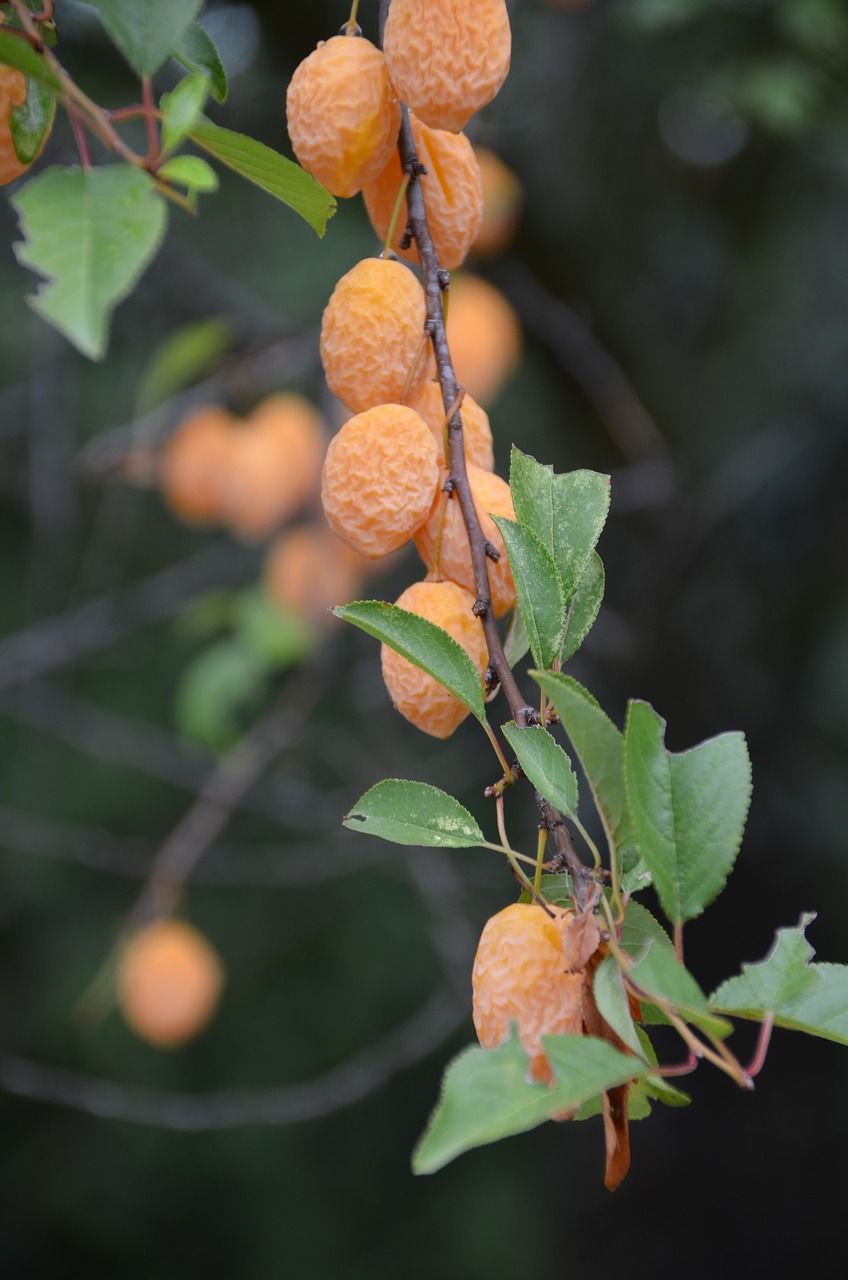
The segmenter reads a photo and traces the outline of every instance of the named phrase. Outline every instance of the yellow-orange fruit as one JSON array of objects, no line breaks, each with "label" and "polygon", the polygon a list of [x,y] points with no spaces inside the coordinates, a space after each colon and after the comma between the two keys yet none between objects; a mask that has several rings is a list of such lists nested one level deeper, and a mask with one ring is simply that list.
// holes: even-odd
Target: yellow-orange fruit
[{"label": "yellow-orange fruit", "polygon": [[[457,494],[447,496],[440,488],[428,519],[415,536],[415,545],[428,568],[433,570],[437,544],[439,548],[437,573],[470,591],[475,592],[474,576],[469,544]],[[498,618],[514,607],[516,596],[513,578],[500,532],[491,518],[491,514],[515,520],[515,513],[508,484],[497,475],[469,464],[467,471],[472,497],[484,537],[501,554],[497,562],[487,558],[487,565],[494,613]]]},{"label": "yellow-orange fruit", "polygon": [[379,404],[400,403],[425,379],[427,362],[425,348],[426,301],[422,287],[412,271],[394,259],[368,258],[361,261],[339,280],[324,311],[321,332],[321,355],[326,378],[331,391],[355,414]]},{"label": "yellow-orange fruit", "polygon": [[[468,462],[491,472],[494,468],[493,440],[488,415],[470,395],[466,394],[462,401],[461,408],[465,454]],[[439,465],[443,467],[447,465],[445,453],[445,412],[439,383],[431,380],[424,383],[407,401],[408,405],[419,413],[430,428],[436,440],[439,457]]]},{"label": "yellow-orange fruit", "polygon": [[221,477],[222,519],[237,535],[249,541],[265,538],[284,521],[297,513],[317,494],[325,441],[324,421],[311,403],[296,393],[284,393],[265,398],[245,421],[232,426],[232,450],[227,473]]},{"label": "yellow-orange fruit", "polygon": [[156,1046],[166,1048],[180,1045],[197,1035],[213,1016],[223,985],[224,971],[220,957],[203,935],[185,921],[167,919],[158,921],[143,928],[132,937],[121,952],[116,975],[116,990],[119,1007],[127,1023],[138,1036]]},{"label": "yellow-orange fruit", "polygon": [[[467,707],[440,683],[384,644],[381,651],[383,677],[395,708],[414,725],[430,735],[442,739],[449,737],[469,713]],[[487,648],[481,621],[473,614],[474,596],[450,581],[426,581],[414,584],[405,590],[395,603],[399,607],[435,623],[450,634],[469,654],[482,679],[488,664]]]},{"label": "yellow-orange fruit", "polygon": [[520,324],[512,307],[500,291],[479,276],[466,272],[454,276],[451,281],[446,329],[448,342],[457,378],[460,384],[483,405],[491,404],[517,365],[520,358],[522,345]]},{"label": "yellow-orange fruit", "polygon": [[383,44],[389,76],[402,101],[429,127],[455,131],[461,130],[471,115],[493,99],[508,74],[512,40],[505,0],[412,0],[393,0],[387,19]]},{"label": "yellow-orange fruit", "polygon": [[335,619],[331,611],[333,606],[347,603],[355,597],[369,562],[350,547],[324,525],[310,525],[304,524],[288,531],[274,542],[265,561],[263,580],[266,594],[277,605],[295,610],[315,625],[324,629]]},{"label": "yellow-orange fruit", "polygon": [[481,225],[473,245],[473,253],[479,257],[494,257],[503,251],[513,238],[519,220],[523,198],[523,189],[519,180],[510,168],[490,149],[483,147],[474,147],[482,182],[483,215]]},{"label": "yellow-orange fruit", "polygon": [[[453,269],[461,265],[477,235],[483,218],[483,191],[480,172],[473,147],[464,134],[429,128],[409,113],[418,158],[426,169],[420,180],[434,247],[443,267]],[[403,177],[399,153],[396,148],[380,175],[363,188],[363,198],[373,226],[380,240],[385,241]],[[405,204],[398,217],[391,247],[402,257],[418,263],[419,257],[415,241],[406,249],[400,248],[407,221]]]},{"label": "yellow-orange fruit", "polygon": [[366,183],[372,181],[386,164],[397,139],[400,123],[400,107],[389,79],[383,54],[369,41],[359,36],[338,35],[320,44],[296,69],[287,90],[287,123],[292,146],[301,165],[336,197],[351,197]]},{"label": "yellow-orange fruit", "polygon": [[160,482],[164,498],[176,515],[186,522],[200,524],[212,524],[222,517],[223,481],[230,471],[234,449],[231,414],[217,406],[203,406],[192,411],[166,443],[162,452]]},{"label": "yellow-orange fruit", "polygon": [[[32,162],[26,163],[20,160],[15,150],[11,132],[10,117],[12,110],[24,104],[27,94],[26,79],[22,72],[8,65],[0,65],[0,186],[9,184],[27,172]],[[46,141],[50,128],[45,131],[42,147]]]},{"label": "yellow-orange fruit", "polygon": [[581,974],[568,973],[563,948],[564,935],[574,916],[555,907],[553,919],[536,903],[514,903],[491,918],[483,928],[472,972],[473,1020],[481,1046],[494,1049],[509,1037],[512,1023],[516,1023],[520,1041],[530,1061],[529,1075],[535,1080],[552,1085],[554,1077],[542,1044],[543,1035],[582,1034]]},{"label": "yellow-orange fruit", "polygon": [[329,444],[322,474],[322,498],[325,514],[332,529],[358,552],[367,557],[379,557],[404,545],[416,532],[431,510],[439,479],[436,445],[431,431],[416,412],[401,404],[382,404],[354,416],[345,423]]}]

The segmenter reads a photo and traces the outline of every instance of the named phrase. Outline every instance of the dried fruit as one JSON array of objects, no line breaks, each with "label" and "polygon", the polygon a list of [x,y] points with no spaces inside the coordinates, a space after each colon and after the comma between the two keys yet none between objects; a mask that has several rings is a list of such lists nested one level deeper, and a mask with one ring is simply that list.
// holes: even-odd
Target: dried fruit
[{"label": "dried fruit", "polygon": [[361,261],[339,280],[324,311],[321,333],[321,356],[329,388],[345,405],[356,413],[380,404],[401,403],[426,377],[425,338],[426,304],[423,289],[411,270],[396,260],[368,257]]},{"label": "dried fruit", "polygon": [[[22,161],[16,152],[11,130],[10,117],[13,110],[24,103],[27,96],[27,85],[25,75],[15,68],[7,65],[0,65],[0,186],[9,184],[27,172],[36,156],[28,161]],[[50,132],[49,124],[41,142],[42,148]]]},{"label": "dried fruit", "polygon": [[[462,399],[461,410],[465,454],[468,462],[491,472],[494,468],[493,440],[488,415],[469,394]],[[446,420],[440,384],[432,380],[424,383],[407,401],[408,405],[419,413],[434,434],[439,454],[439,465],[443,467],[447,465],[445,453],[445,436]]]},{"label": "dried fruit", "polygon": [[[483,218],[483,192],[479,168],[473,147],[464,134],[429,128],[409,113],[418,158],[427,171],[420,178],[431,236],[442,267],[453,269],[461,265],[477,235]],[[363,198],[374,229],[381,241],[385,241],[403,178],[399,154],[396,148],[385,167],[378,177],[363,188]],[[414,239],[407,249],[400,247],[406,224],[405,207],[399,214],[391,247],[401,256],[415,262],[420,260]]]},{"label": "dried fruit", "polygon": [[382,404],[354,416],[343,425],[328,447],[322,477],[322,502],[330,527],[357,551],[368,557],[379,557],[402,546],[413,536],[430,512],[438,483],[437,449],[431,431],[415,411],[400,404]]},{"label": "dried fruit", "polygon": [[521,353],[521,329],[513,308],[500,291],[477,275],[465,272],[452,277],[446,326],[448,342],[456,375],[460,384],[483,405],[491,404],[518,363]]},{"label": "dried fruit", "polygon": [[574,915],[554,907],[552,917],[537,903],[514,903],[489,919],[482,932],[472,971],[473,1020],[481,1046],[493,1050],[509,1037],[512,1023],[516,1023],[520,1041],[530,1060],[530,1077],[541,1082],[553,1084],[553,1074],[542,1044],[543,1035],[582,1034],[582,974],[568,972],[563,947],[565,935]]},{"label": "dried fruit", "polygon": [[455,131],[461,130],[471,115],[492,100],[500,88],[509,70],[511,43],[509,20],[504,0],[427,0],[393,0],[386,23],[383,43],[389,75],[401,99],[430,127]]},{"label": "dried fruit", "polygon": [[217,953],[203,935],[185,921],[167,919],[158,921],[139,930],[124,947],[119,960],[116,977],[118,1003],[125,1019],[134,1032],[149,1043],[164,1048],[178,1046],[196,1036],[209,1021],[216,1007],[224,981],[223,965]]},{"label": "dried fruit", "polygon": [[165,445],[162,454],[160,481],[163,495],[174,513],[186,522],[198,524],[213,524],[222,517],[222,484],[230,469],[234,450],[231,414],[217,406],[203,406],[194,410],[183,421]]},{"label": "dried fruit", "polygon": [[287,90],[287,124],[294,152],[302,166],[337,197],[349,197],[357,193],[365,183],[374,180],[386,164],[395,145],[400,124],[400,108],[389,79],[383,54],[368,40],[356,35],[338,35],[320,44],[296,69]]},{"label": "dried fruit", "polygon": [[[381,651],[383,677],[395,707],[411,723],[430,735],[442,739],[449,737],[469,713],[467,707],[440,683],[384,644]],[[426,581],[413,584],[397,599],[396,605],[429,620],[446,631],[466,650],[483,678],[488,662],[486,642],[481,622],[473,613],[474,597],[450,581]]]},{"label": "dried fruit", "polygon": [[[475,585],[468,538],[457,494],[447,495],[440,490],[428,519],[415,536],[416,546],[427,567],[474,593]],[[502,537],[489,514],[516,519],[508,483],[496,475],[471,464],[467,470],[472,497],[484,537],[500,553],[499,560],[487,560],[493,610],[497,618],[509,611],[515,604],[515,588]],[[438,545],[438,567],[434,563]]]},{"label": "dried fruit", "polygon": [[474,147],[482,182],[483,214],[481,225],[473,245],[473,251],[476,257],[493,257],[501,253],[512,239],[518,224],[523,198],[523,191],[520,181],[510,168],[492,151],[484,147]]},{"label": "dried fruit", "polygon": [[331,610],[334,605],[348,603],[357,593],[368,562],[324,525],[304,524],[287,531],[273,543],[266,558],[263,576],[265,590],[270,599],[279,606],[295,610],[315,625],[323,629],[335,620]]}]

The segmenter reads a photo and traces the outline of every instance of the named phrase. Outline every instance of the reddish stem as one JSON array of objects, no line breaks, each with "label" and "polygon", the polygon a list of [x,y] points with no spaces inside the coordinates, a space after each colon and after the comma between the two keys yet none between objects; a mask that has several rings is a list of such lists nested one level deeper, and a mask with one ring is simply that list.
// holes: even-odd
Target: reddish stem
[{"label": "reddish stem", "polygon": [[756,1048],[750,1064],[745,1070],[746,1077],[750,1080],[758,1075],[765,1063],[774,1024],[774,1014],[768,1013],[762,1022]]},{"label": "reddish stem", "polygon": [[74,134],[80,157],[81,165],[84,170],[90,169],[91,163],[87,138],[82,123],[76,110],[70,102],[66,102],[66,109]]}]

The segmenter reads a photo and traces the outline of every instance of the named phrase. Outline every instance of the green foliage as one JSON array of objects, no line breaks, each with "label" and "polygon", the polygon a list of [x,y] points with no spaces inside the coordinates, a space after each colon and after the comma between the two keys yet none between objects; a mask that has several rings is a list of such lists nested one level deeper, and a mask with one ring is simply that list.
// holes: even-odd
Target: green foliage
[{"label": "green foliage", "polygon": [[565,662],[575,654],[586,638],[598,615],[602,603],[605,587],[605,575],[603,563],[597,552],[593,552],[584,571],[568,609],[564,644],[561,653],[561,661]]},{"label": "green foliage", "polygon": [[516,589],[518,607],[524,624],[534,662],[541,667],[550,666],[557,657],[562,646],[566,622],[566,603],[561,582],[553,560],[533,530],[501,517],[492,517],[504,540]]},{"label": "green foliage", "polygon": [[511,722],[502,726],[503,733],[516,755],[523,771],[533,785],[547,801],[560,811],[569,815],[576,815],[578,806],[578,784],[569,759],[562,747],[557,744],[545,728],[541,726],[533,726],[523,729]]},{"label": "green foliage", "polygon": [[139,76],[151,77],[162,68],[186,30],[196,17],[201,7],[202,0],[134,0],[130,5],[124,0],[88,0],[98,12],[109,36]]},{"label": "green foliage", "polygon": [[160,101],[160,108],[163,114],[162,123],[162,148],[165,153],[173,151],[180,145],[192,127],[196,125],[203,111],[208,91],[208,81],[204,75],[198,72],[190,75],[181,80],[172,92],[163,95]]},{"label": "green foliage", "polygon": [[268,668],[261,658],[237,637],[225,637],[206,647],[184,670],[177,695],[176,720],[180,732],[187,738],[219,751],[231,748],[241,736],[248,718],[259,706],[267,690]]},{"label": "green foliage", "polygon": [[200,23],[195,21],[188,24],[175,44],[172,51],[175,58],[190,70],[203,74],[207,79],[210,93],[217,102],[222,103],[227,99],[228,85],[226,73],[216,46]]},{"label": "green foliage", "polygon": [[[140,379],[136,393],[135,411],[138,416],[143,415],[181,390],[189,386],[228,350],[232,342],[232,330],[223,318],[212,318],[178,328],[168,335],[154,351],[147,368]],[[193,157],[179,157],[173,164],[196,159]]]},{"label": "green foliage", "polygon": [[458,848],[478,846],[485,843],[485,837],[471,814],[449,794],[433,786],[421,782],[387,779],[377,784],[364,794],[344,819],[345,826],[398,844]]},{"label": "green foliage", "polygon": [[19,160],[25,164],[30,164],[37,157],[52,124],[55,113],[55,99],[51,91],[36,79],[27,77],[25,101],[10,112],[10,126],[14,148]]},{"label": "green foliage", "polygon": [[34,310],[57,328],[85,355],[101,360],[107,348],[109,316],[117,303],[128,294],[160,245],[167,222],[166,208],[148,175],[131,165],[115,164],[85,170],[54,168],[29,181],[13,200],[26,239],[14,247],[18,261],[46,278],[29,301]]},{"label": "green foliage", "polygon": [[62,86],[55,72],[32,46],[23,40],[0,29],[0,64],[10,65],[24,72],[27,77],[35,80],[56,95],[61,94]]}]

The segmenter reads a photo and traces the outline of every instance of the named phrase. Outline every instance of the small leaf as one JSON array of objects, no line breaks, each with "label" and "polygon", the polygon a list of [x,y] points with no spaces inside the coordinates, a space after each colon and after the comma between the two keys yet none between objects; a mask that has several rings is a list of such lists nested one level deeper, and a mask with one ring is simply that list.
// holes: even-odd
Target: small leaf
[{"label": "small leaf", "polygon": [[193,73],[179,82],[172,92],[161,95],[160,106],[163,113],[162,126],[162,145],[164,151],[169,152],[176,149],[201,116],[208,90],[208,81],[202,73]]},{"label": "small leaf", "polygon": [[593,552],[570,605],[566,626],[565,639],[561,655],[561,662],[569,660],[580,648],[594,623],[600,610],[605,590],[605,575],[603,563],[597,552]]},{"label": "small leaf", "polygon": [[622,974],[613,956],[607,956],[596,969],[593,981],[592,990],[599,1012],[604,1020],[628,1047],[639,1056],[643,1056],[643,1049],[636,1031]]},{"label": "small leaf", "polygon": [[199,22],[195,21],[187,25],[172,51],[173,56],[185,66],[206,76],[212,96],[220,103],[226,100],[228,89],[226,72],[217,49],[211,38]]},{"label": "small leaf", "polygon": [[87,0],[99,13],[104,26],[111,39],[139,76],[152,77],[171,56],[171,52],[199,11],[202,0],[125,0]]},{"label": "small leaf", "polygon": [[213,168],[202,158],[191,155],[180,155],[169,160],[157,170],[157,176],[175,185],[182,186],[194,192],[205,193],[217,190],[220,184],[218,176]]},{"label": "small leaf", "polygon": [[333,611],[337,616],[357,626],[384,643],[445,686],[480,720],[486,718],[480,676],[469,654],[441,627],[415,614],[391,604],[377,601],[364,601],[336,607]]},{"label": "small leaf", "polygon": [[565,751],[542,726],[518,727],[512,721],[502,726],[504,735],[517,756],[522,769],[536,790],[551,804],[562,813],[576,815],[578,806],[578,784],[569,759]]},{"label": "small leaf", "polygon": [[472,815],[451,795],[433,786],[421,782],[387,779],[377,784],[364,794],[343,821],[346,827],[403,845],[461,848],[478,846],[485,843],[485,837]]},{"label": "small leaf", "polygon": [[192,128],[188,136],[199,146],[246,179],[285,203],[306,220],[320,236],[324,234],[327,222],[336,210],[336,201],[322,186],[299,166],[255,139],[219,127],[204,119]]},{"label": "small leaf", "polygon": [[[149,364],[140,381],[135,397],[135,415],[141,416],[191,384],[231,346],[233,334],[227,323],[218,317],[181,327],[170,333],[154,351]],[[178,160],[191,159],[181,156]]]},{"label": "small leaf", "polygon": [[267,666],[239,641],[228,638],[211,643],[185,669],[178,689],[176,715],[179,730],[184,736],[219,751],[230,748],[241,736],[250,713],[257,709],[266,691]]},{"label": "small leaf", "polygon": [[722,889],[739,850],[751,795],[751,770],[743,734],[726,732],[682,754],[671,754],[664,746],[665,723],[645,702],[631,701],[625,733],[625,773],[629,804],[637,846],[651,873],[665,913],[676,925],[698,916]]},{"label": "small leaf", "polygon": [[233,622],[237,633],[247,648],[260,660],[275,668],[283,668],[302,662],[314,648],[314,636],[312,630],[300,615],[292,611],[284,611],[270,601],[260,587],[252,587],[242,591],[235,597]]},{"label": "small leaf", "polygon": [[52,124],[55,113],[56,102],[52,92],[35,79],[26,78],[26,101],[10,110],[9,118],[12,140],[16,155],[21,163],[29,165],[37,158]]},{"label": "small leaf", "polygon": [[516,589],[518,607],[524,622],[534,660],[537,666],[549,668],[558,656],[562,646],[566,619],[566,608],[561,585],[553,560],[533,531],[505,518],[492,516],[504,540]]},{"label": "small leaf", "polygon": [[29,78],[34,79],[57,95],[62,93],[62,86],[56,74],[42,56],[29,44],[19,37],[0,30],[0,64],[12,66],[23,72]]},{"label": "small leaf", "polygon": [[19,262],[47,278],[28,301],[35,311],[62,332],[84,354],[99,360],[106,351],[110,311],[130,290],[159,247],[167,222],[166,206],[147,174],[130,165],[117,164],[87,169],[51,168],[29,182],[13,200],[26,239],[14,247]]},{"label": "small leaf", "polygon": [[514,667],[530,649],[529,639],[519,610],[515,608],[511,613],[507,624],[503,647],[505,657],[510,668]]},{"label": "small leaf", "polygon": [[806,927],[816,917],[812,913],[803,915],[797,927],[778,930],[771,950],[762,962],[742,964],[742,974],[724,982],[709,1000],[714,1011],[757,1021],[771,1015],[778,1026],[803,1032],[848,1045],[848,966],[828,963],[811,964],[815,952],[805,938]]}]

